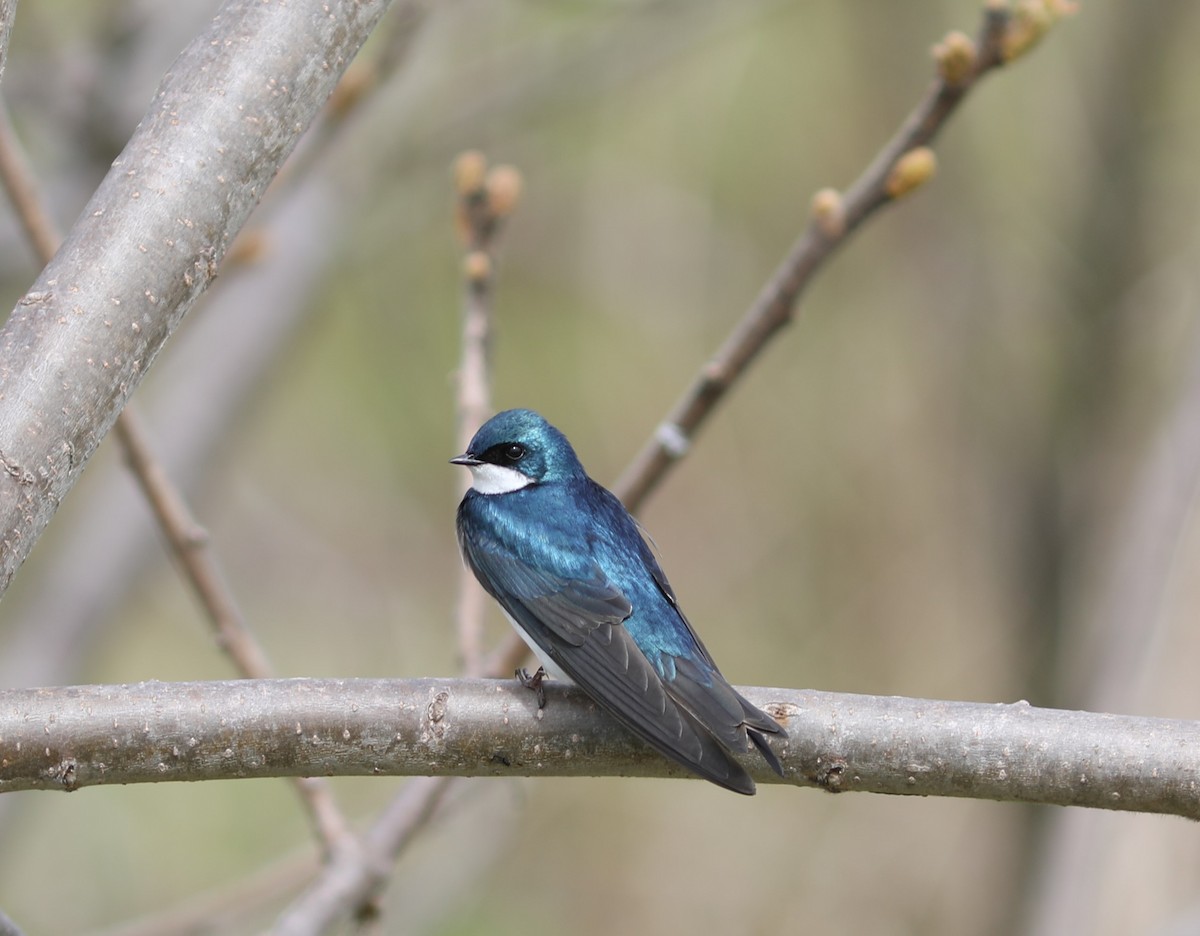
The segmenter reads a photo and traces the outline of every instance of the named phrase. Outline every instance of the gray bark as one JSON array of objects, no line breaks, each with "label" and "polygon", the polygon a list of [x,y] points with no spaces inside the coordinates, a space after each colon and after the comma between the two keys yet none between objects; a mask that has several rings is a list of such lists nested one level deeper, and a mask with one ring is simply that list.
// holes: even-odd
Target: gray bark
[{"label": "gray bark", "polygon": [[[569,776],[682,777],[686,774],[627,733],[577,690],[551,686],[547,706],[539,713],[533,695],[512,681],[457,680],[284,679],[0,690],[0,790],[71,790],[101,784],[313,775]],[[774,745],[787,774],[781,782],[753,755],[746,760],[758,782],[820,787],[828,791],[953,796],[1162,813],[1200,818],[1200,722],[1038,709],[1026,704],[987,704],[866,696],[783,689],[744,688],[747,697],[782,721],[791,739]]]},{"label": "gray bark", "polygon": [[6,63],[9,41],[16,14],[17,0],[0,0],[0,77],[2,79]]},{"label": "gray bark", "polygon": [[3,591],[170,334],[213,278],[230,243],[388,5],[388,0],[365,0],[329,5],[313,0],[269,4],[256,0],[230,0],[166,75],[146,116],[52,261],[16,307],[0,335],[0,587]]}]

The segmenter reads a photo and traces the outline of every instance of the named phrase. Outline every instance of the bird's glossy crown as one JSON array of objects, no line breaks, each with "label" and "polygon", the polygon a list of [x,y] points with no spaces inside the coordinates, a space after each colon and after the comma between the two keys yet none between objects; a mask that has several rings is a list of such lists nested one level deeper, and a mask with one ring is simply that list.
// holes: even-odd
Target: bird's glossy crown
[{"label": "bird's glossy crown", "polygon": [[570,443],[562,433],[536,412],[526,409],[510,409],[497,414],[485,423],[471,440],[467,454],[480,461],[515,470],[535,482],[556,481],[584,475],[584,470]]}]

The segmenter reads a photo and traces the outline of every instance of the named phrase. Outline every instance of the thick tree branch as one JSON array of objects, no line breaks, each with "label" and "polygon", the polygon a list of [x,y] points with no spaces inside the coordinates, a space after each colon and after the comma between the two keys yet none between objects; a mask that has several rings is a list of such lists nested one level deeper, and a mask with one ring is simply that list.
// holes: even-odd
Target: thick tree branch
[{"label": "thick tree branch", "polygon": [[[102,784],[311,775],[532,776],[605,776],[682,777],[684,772],[632,737],[576,690],[556,686],[540,715],[534,697],[512,681],[437,679],[401,680],[330,680],[295,679],[95,686],[0,691],[0,792],[37,789],[71,790]],[[787,774],[781,782],[830,790],[967,797],[1171,814],[1200,819],[1200,722],[1039,709],[1029,705],[953,702],[747,687],[744,694],[786,724],[791,739],[776,748]],[[756,781],[773,782],[769,769],[750,759]]]},{"label": "thick tree branch", "polygon": [[160,86],[154,104],[51,263],[14,310],[0,335],[0,589],[3,591],[159,350],[212,278],[231,241],[387,6],[387,0],[330,5],[311,0],[282,4],[228,0],[209,29],[184,51]]},{"label": "thick tree branch", "polygon": [[23,936],[21,929],[6,915],[0,910],[0,936]]},{"label": "thick tree branch", "polygon": [[[173,483],[151,448],[138,410],[130,401],[116,419],[115,432],[124,450],[130,467],[148,501],[184,577],[206,611],[220,645],[245,677],[266,678],[275,675],[265,652],[250,630],[220,569],[206,532],[194,517],[180,489]],[[0,175],[40,262],[50,263],[62,240],[45,205],[11,125],[6,108],[0,98]],[[353,846],[353,838],[324,779],[317,777],[295,778],[294,784],[327,855]]]},{"label": "thick tree branch", "polygon": [[7,59],[7,54],[12,27],[15,19],[17,0],[0,0],[0,76],[2,78]]}]

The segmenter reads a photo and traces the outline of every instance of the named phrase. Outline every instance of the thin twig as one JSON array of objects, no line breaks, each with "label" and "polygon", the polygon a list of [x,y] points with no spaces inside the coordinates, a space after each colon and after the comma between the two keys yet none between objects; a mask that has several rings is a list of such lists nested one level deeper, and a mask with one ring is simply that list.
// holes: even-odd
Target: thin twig
[{"label": "thin twig", "polygon": [[[195,593],[215,631],[217,643],[245,677],[267,678],[274,674],[264,650],[251,633],[223,577],[205,529],[196,521],[183,496],[152,452],[136,405],[128,403],[113,425],[130,466],[160,526],[181,571]],[[4,101],[0,98],[0,179],[41,263],[49,263],[61,242],[61,236],[39,192],[37,183],[17,140]],[[353,838],[326,782],[320,778],[296,778],[294,783],[327,856],[353,845]]]},{"label": "thin twig", "polygon": [[201,526],[153,453],[140,413],[127,407],[115,425],[116,438],[120,441],[130,468],[167,540],[167,544],[183,575],[201,603],[214,629],[218,646],[229,656],[240,673],[248,678],[268,678],[275,674],[265,651],[251,632],[221,571],[206,530]]},{"label": "thin twig", "polygon": [[[458,156],[454,169],[457,194],[456,222],[465,249],[462,264],[463,294],[462,356],[458,373],[457,418],[459,452],[465,452],[473,435],[491,413],[490,372],[489,365],[494,297],[495,241],[519,194],[520,177],[512,167],[498,166],[489,171],[484,155],[471,150]],[[483,626],[487,598],[465,563],[461,569],[458,593],[457,625],[459,648],[464,673],[469,676],[483,675]],[[462,471],[459,488],[463,493],[470,485],[470,477]]]},{"label": "thin twig", "polygon": [[[800,294],[827,260],[869,216],[916,186],[901,190],[888,184],[904,156],[930,144],[962,101],[984,75],[1002,63],[1000,46],[1013,17],[1005,6],[988,5],[972,62],[964,73],[947,75],[944,67],[914,111],[843,196],[827,189],[815,198],[813,216],[805,230],[715,356],[702,367],[686,392],[612,487],[630,510],[635,512],[678,460],[688,453],[696,433],[720,401],[779,330],[793,319]],[[926,176],[907,180],[920,184]]]},{"label": "thin twig", "polygon": [[348,916],[361,916],[363,906],[374,907],[390,877],[396,859],[441,806],[452,787],[461,781],[454,776],[414,777],[392,801],[365,836],[363,860],[357,863],[343,863],[328,869],[278,917],[271,931],[272,936],[317,936]]},{"label": "thin twig", "polygon": [[[515,169],[503,165],[488,169],[484,155],[472,151],[461,154],[454,165],[457,227],[464,246],[462,356],[458,373],[457,416],[459,451],[465,451],[473,435],[491,412],[489,365],[496,239],[519,196],[521,181]],[[363,837],[360,860],[329,867],[300,898],[287,908],[272,930],[278,934],[318,933],[346,915],[372,916],[380,892],[389,879],[396,858],[436,812],[451,785],[450,777],[417,779],[406,785]],[[483,624],[487,597],[465,565],[460,576],[457,615],[458,642],[463,672],[468,676],[483,675]],[[459,484],[464,492],[471,482],[465,476]]]},{"label": "thin twig", "polygon": [[61,236],[40,195],[35,178],[17,138],[5,98],[0,97],[0,180],[12,204],[18,220],[39,262],[44,265],[49,262],[61,243]]}]

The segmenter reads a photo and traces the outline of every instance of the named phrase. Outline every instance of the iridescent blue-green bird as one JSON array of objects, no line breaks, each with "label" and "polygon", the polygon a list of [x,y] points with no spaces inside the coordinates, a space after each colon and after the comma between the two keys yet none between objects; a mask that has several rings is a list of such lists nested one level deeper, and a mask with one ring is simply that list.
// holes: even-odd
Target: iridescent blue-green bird
[{"label": "iridescent blue-green bird", "polygon": [[[672,589],[635,521],[613,494],[589,478],[566,437],[533,410],[515,409],[499,413],[478,430],[465,453],[450,461],[472,470],[473,484],[457,510],[457,533],[463,556],[486,591],[498,602],[551,676],[574,683],[630,730],[666,756],[715,784],[750,796],[756,784],[735,755],[748,752],[752,744],[776,773],[783,772],[766,736],[787,737],[783,727],[731,688],[682,612]],[[532,683],[540,686],[541,671]]]}]

